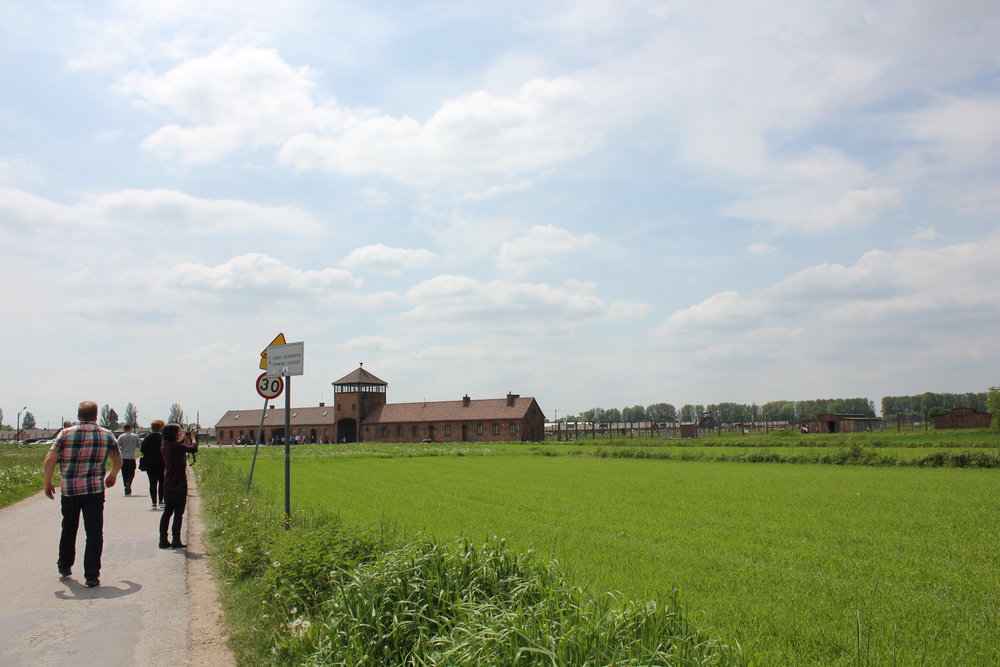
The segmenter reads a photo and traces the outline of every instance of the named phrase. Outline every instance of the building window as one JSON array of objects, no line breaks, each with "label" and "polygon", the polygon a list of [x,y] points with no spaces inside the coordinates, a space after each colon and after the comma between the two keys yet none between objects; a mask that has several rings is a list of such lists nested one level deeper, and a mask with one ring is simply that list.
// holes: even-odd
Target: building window
[{"label": "building window", "polygon": [[403,427],[401,426],[397,426],[396,429],[396,436],[398,437],[402,437],[403,435]]},{"label": "building window", "polygon": [[484,428],[483,424],[477,424],[476,431],[478,436],[482,436],[484,433]]},{"label": "building window", "polygon": [[449,438],[452,434],[452,429],[451,425],[445,425],[444,428],[444,435]]},{"label": "building window", "polygon": [[412,428],[412,436],[414,437],[418,437],[419,435],[419,428],[417,425],[413,425]]},{"label": "building window", "polygon": [[500,428],[499,424],[493,424],[492,427],[492,435],[497,436],[500,432]]},{"label": "building window", "polygon": [[517,423],[511,423],[509,426],[509,433],[513,435],[518,433],[519,428]]},{"label": "building window", "polygon": [[381,437],[387,437],[388,435],[388,427],[386,426],[382,426],[380,430],[380,433]]}]

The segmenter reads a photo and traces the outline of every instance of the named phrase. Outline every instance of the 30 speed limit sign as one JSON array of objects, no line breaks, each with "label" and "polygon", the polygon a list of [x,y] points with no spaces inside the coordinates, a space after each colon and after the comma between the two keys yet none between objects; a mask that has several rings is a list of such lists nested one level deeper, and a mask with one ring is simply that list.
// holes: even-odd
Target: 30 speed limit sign
[{"label": "30 speed limit sign", "polygon": [[257,379],[256,384],[257,393],[262,397],[270,400],[278,397],[282,392],[284,388],[284,381],[282,377],[268,377],[266,372],[260,375]]}]

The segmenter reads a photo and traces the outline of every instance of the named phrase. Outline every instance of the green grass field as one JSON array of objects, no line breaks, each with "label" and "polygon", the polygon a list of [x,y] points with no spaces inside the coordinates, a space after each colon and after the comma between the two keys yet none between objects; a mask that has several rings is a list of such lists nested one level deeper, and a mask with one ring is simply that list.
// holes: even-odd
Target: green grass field
[{"label": "green grass field", "polygon": [[[348,456],[338,447],[293,449],[292,510],[310,508],[338,513],[346,524],[365,528],[382,521],[406,532],[422,532],[443,540],[464,534],[477,541],[498,534],[516,549],[532,549],[558,560],[575,582],[594,592],[617,590],[641,600],[678,586],[688,616],[704,630],[760,656],[764,664],[990,664],[1000,652],[1000,556],[1000,475],[996,470],[728,463],[531,455],[524,445],[460,448],[461,456],[448,455],[448,448],[434,447],[437,456],[421,457],[419,448],[393,448],[357,445]],[[280,450],[270,449],[257,461],[256,485],[270,490],[277,512],[283,505],[283,468]],[[238,468],[249,469],[249,450],[211,450]]]},{"label": "green grass field", "polygon": [[43,472],[43,461],[50,445],[31,445],[2,444],[0,448],[0,507],[7,506],[30,496],[42,490]]}]

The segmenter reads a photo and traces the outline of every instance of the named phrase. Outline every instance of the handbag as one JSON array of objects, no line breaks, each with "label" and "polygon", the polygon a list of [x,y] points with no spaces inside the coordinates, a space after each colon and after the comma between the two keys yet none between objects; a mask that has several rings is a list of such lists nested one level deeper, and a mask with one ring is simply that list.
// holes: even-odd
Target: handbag
[{"label": "handbag", "polygon": [[137,467],[138,465],[138,470],[143,471],[145,471],[145,467],[144,463],[143,458],[141,455],[138,460]]}]

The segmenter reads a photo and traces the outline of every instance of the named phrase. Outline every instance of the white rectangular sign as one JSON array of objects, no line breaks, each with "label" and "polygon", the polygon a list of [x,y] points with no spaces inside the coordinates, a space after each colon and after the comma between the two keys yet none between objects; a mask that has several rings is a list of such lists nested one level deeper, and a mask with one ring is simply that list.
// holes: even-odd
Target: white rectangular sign
[{"label": "white rectangular sign", "polygon": [[288,344],[271,346],[267,348],[267,377],[303,375],[303,367],[304,345],[303,341]]}]

